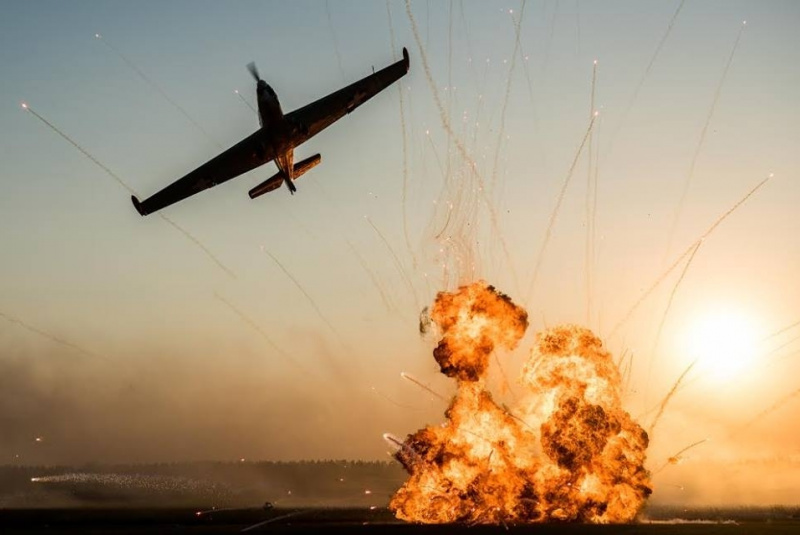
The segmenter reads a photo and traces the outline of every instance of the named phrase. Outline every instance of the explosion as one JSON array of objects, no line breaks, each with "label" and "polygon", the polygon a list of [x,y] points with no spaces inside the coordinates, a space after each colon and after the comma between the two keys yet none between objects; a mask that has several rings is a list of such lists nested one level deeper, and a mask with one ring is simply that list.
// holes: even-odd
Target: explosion
[{"label": "explosion", "polygon": [[621,407],[621,376],[601,341],[586,328],[570,325],[553,328],[538,334],[530,360],[523,366],[520,382],[526,392],[513,408],[497,405],[486,385],[490,356],[497,347],[514,350],[528,327],[526,311],[481,280],[451,293],[439,292],[429,315],[444,335],[433,353],[444,374],[457,380],[457,391],[445,414],[447,421],[439,426],[429,426],[408,436],[394,456],[411,475],[390,501],[390,508],[400,520],[426,523],[450,523],[517,524],[539,522],[573,522],[616,523],[632,521],[651,492],[649,474],[644,467],[648,435]]}]

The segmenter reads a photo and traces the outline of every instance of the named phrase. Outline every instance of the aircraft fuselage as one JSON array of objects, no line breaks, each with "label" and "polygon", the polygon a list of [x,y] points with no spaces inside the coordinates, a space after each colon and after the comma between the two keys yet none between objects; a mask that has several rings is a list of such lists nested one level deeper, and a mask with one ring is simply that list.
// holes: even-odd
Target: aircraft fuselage
[{"label": "aircraft fuselage", "polygon": [[282,173],[289,191],[293,193],[296,189],[293,183],[294,176],[293,147],[286,141],[292,139],[286,130],[291,127],[285,119],[278,97],[272,88],[262,80],[257,83],[257,97],[260,126],[271,134],[268,139],[272,144],[277,155],[274,160],[278,168]]}]

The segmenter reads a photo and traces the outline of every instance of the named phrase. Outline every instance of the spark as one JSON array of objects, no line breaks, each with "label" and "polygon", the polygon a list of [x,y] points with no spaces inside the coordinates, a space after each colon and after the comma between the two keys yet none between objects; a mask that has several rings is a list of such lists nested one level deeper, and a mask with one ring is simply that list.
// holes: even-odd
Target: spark
[{"label": "spark", "polygon": [[235,89],[234,92],[239,98],[241,102],[243,102],[252,112],[257,113],[259,113],[258,112],[255,107],[252,106],[241,94],[238,89]]}]

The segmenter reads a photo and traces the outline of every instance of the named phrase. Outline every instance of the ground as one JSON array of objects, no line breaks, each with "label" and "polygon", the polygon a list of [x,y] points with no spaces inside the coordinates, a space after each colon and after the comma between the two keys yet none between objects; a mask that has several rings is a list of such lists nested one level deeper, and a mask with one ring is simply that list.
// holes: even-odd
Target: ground
[{"label": "ground", "polygon": [[739,509],[727,511],[717,509],[683,511],[683,521],[675,521],[670,509],[651,511],[651,517],[666,517],[653,523],[638,523],[623,525],[553,524],[522,526],[415,525],[398,522],[386,508],[370,509],[289,509],[279,508],[271,509],[251,508],[228,511],[207,512],[199,515],[195,509],[50,509],[0,510],[0,524],[5,535],[47,533],[113,533],[117,534],[140,533],[235,533],[245,531],[279,533],[412,533],[416,534],[465,532],[474,535],[489,533],[532,533],[554,535],[623,533],[627,534],[688,535],[766,534],[770,535],[795,534],[800,532],[800,516],[798,509]]}]

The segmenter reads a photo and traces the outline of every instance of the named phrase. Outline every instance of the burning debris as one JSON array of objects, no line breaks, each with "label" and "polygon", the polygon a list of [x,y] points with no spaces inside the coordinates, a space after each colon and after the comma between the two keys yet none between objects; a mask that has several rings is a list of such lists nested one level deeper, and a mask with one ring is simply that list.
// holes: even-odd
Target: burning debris
[{"label": "burning debris", "polygon": [[399,444],[395,457],[411,475],[391,500],[390,507],[399,519],[425,523],[499,523],[566,522],[618,523],[632,521],[651,492],[649,474],[644,467],[648,435],[621,407],[621,376],[601,341],[587,329],[575,326],[561,326],[539,333],[529,362],[524,366],[520,380],[527,392],[512,410],[496,404],[485,384],[490,356],[497,346],[514,350],[528,326],[526,311],[482,281],[461,287],[456,293],[439,292],[430,315],[444,335],[433,353],[444,374],[456,379],[459,387],[447,411],[445,424],[423,428]]}]

